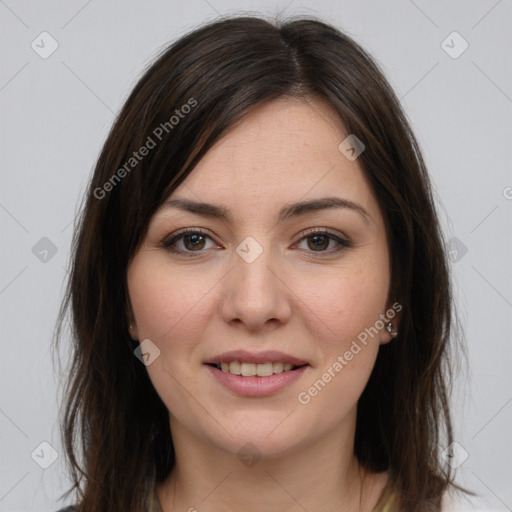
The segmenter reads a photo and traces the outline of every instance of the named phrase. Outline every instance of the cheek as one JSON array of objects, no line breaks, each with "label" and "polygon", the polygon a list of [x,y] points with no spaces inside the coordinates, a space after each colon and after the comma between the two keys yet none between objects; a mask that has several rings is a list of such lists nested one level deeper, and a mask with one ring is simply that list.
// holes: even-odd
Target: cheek
[{"label": "cheek", "polygon": [[380,315],[385,312],[389,285],[389,275],[388,256],[384,245],[377,245],[373,250],[363,254],[355,260],[348,261],[327,279],[323,279],[314,294],[310,294],[305,305],[310,312],[309,317],[320,331],[317,337],[317,353],[321,362],[312,379],[302,391],[298,401],[311,411],[331,410],[326,422],[333,425],[342,420],[345,414],[354,407],[365,387],[372,371],[379,350],[380,330],[383,326]]},{"label": "cheek", "polygon": [[324,293],[309,297],[304,306],[311,321],[308,329],[316,333],[316,352],[318,364],[314,369],[309,380],[305,382],[297,397],[298,401],[310,415],[322,414],[325,428],[333,427],[343,421],[348,412],[352,410],[359,399],[369,379],[378,354],[380,337],[375,327],[384,310],[387,293],[387,282],[385,277],[377,290],[373,279],[367,280],[368,274],[352,273],[344,279],[330,281],[330,285],[323,288]]},{"label": "cheek", "polygon": [[[210,275],[206,275],[202,278],[185,271],[177,271],[159,263],[153,264],[142,259],[134,262],[128,272],[128,286],[133,309],[137,324],[139,339],[150,338],[158,344],[169,344],[167,339],[185,340],[192,344],[204,318],[206,322],[206,310],[208,293],[217,281]],[[174,346],[165,347],[171,350]]]},{"label": "cheek", "polygon": [[198,396],[200,388],[193,375],[186,371],[194,355],[195,347],[199,345],[208,320],[207,307],[208,292],[218,280],[206,275],[200,279],[196,274],[181,272],[143,254],[133,261],[128,270],[128,288],[137,326],[139,342],[149,338],[160,349],[160,354],[146,369],[155,389],[169,410],[186,422],[191,413],[190,396]]},{"label": "cheek", "polygon": [[389,275],[386,260],[374,262],[370,265],[361,260],[358,264],[333,269],[321,278],[311,276],[305,279],[297,280],[294,289],[301,300],[297,303],[301,309],[300,316],[308,321],[310,331],[317,333],[318,343],[328,352],[344,350],[355,339],[368,328],[373,327],[385,311],[389,284]]}]

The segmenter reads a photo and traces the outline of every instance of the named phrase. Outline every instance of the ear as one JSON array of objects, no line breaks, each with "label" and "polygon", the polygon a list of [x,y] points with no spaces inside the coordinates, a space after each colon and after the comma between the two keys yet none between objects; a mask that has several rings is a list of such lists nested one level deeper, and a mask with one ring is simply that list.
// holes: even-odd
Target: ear
[{"label": "ear", "polygon": [[[392,333],[399,333],[400,325],[402,316],[402,312],[403,306],[398,302],[394,302],[393,304],[389,305],[387,311],[380,316],[383,320],[384,325],[380,332],[380,337],[379,344],[386,344],[395,339],[396,339],[397,335]],[[391,332],[387,330],[387,325],[391,322]]]}]

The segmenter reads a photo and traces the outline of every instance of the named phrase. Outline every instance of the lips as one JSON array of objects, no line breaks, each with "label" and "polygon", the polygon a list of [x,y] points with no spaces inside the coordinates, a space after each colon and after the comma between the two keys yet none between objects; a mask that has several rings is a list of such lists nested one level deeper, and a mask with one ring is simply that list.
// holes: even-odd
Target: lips
[{"label": "lips", "polygon": [[290,364],[295,367],[302,366],[308,364],[306,361],[279,351],[266,351],[255,353],[242,350],[237,350],[223,353],[208,359],[203,363],[210,365],[221,365],[221,363],[229,363],[234,362],[258,364],[273,362],[285,364]]},{"label": "lips", "polygon": [[207,359],[204,363],[209,372],[221,385],[237,395],[249,397],[267,396],[272,395],[291,385],[305,373],[310,367],[307,361],[279,351],[265,351],[256,353],[242,350],[223,353]]},{"label": "lips", "polygon": [[220,370],[214,365],[205,365],[206,369],[211,376],[226,389],[238,396],[247,397],[261,397],[273,395],[291,386],[305,374],[311,368],[307,364],[302,366],[296,367],[296,369],[266,376],[249,376],[235,375],[231,373]]}]

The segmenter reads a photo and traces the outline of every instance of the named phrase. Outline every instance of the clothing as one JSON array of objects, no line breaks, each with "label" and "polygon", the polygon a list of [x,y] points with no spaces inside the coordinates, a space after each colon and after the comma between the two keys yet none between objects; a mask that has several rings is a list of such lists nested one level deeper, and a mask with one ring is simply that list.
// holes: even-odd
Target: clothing
[{"label": "clothing", "polygon": [[152,490],[149,495],[147,511],[150,512],[163,512],[159,501],[157,493],[156,482],[153,480]]}]

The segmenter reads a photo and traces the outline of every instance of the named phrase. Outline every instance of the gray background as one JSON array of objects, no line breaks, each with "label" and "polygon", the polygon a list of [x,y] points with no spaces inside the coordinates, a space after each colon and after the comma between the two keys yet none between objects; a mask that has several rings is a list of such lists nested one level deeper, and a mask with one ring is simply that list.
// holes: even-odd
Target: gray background
[{"label": "gray background", "polygon": [[[483,510],[512,510],[512,410],[511,361],[512,295],[511,236],[512,215],[511,134],[512,94],[511,24],[512,4],[511,0],[453,1],[248,1],[214,0],[126,2],[90,0],[51,2],[0,0],[1,48],[0,90],[2,151],[1,156],[0,221],[2,241],[0,280],[2,355],[0,359],[0,511],[56,511],[58,495],[67,488],[57,424],[61,376],[53,367],[50,342],[66,276],[74,216],[99,150],[115,115],[143,69],[163,46],[203,22],[223,15],[245,11],[274,15],[313,14],[333,23],[364,45],[380,62],[403,104],[421,144],[436,187],[446,236],[453,243],[452,263],[459,310],[466,335],[470,371],[459,375],[454,403],[457,448],[454,459],[459,482],[481,494],[474,507]],[[46,60],[39,55],[50,50],[52,41],[41,32],[47,31],[59,46]],[[455,59],[465,43],[451,32],[457,31],[470,46]],[[39,466],[50,463],[54,449],[57,460],[45,470]]]}]

